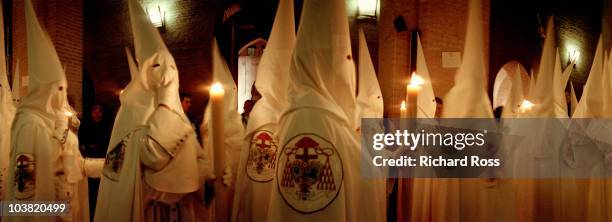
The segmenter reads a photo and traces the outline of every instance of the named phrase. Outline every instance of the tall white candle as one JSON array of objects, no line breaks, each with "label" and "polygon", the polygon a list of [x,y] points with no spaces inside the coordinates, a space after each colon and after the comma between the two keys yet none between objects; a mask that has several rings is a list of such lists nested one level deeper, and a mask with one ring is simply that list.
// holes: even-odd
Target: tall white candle
[{"label": "tall white candle", "polygon": [[[211,87],[209,92],[210,96],[211,104],[212,136],[212,140],[214,155],[215,169],[216,173],[223,173],[225,158],[224,141],[224,126],[223,122],[224,118],[224,91],[223,87],[221,83],[214,83]],[[216,174],[221,175],[223,174]]]},{"label": "tall white candle", "polygon": [[218,177],[214,183],[215,219],[215,221],[229,221],[230,216],[230,212],[228,209],[230,198],[230,193],[229,188],[223,185],[221,177],[223,176],[226,163],[224,139],[224,93],[223,85],[217,82],[212,85],[209,91],[209,94],[211,102],[211,107],[212,135],[211,135],[213,147],[214,167],[215,175]]}]

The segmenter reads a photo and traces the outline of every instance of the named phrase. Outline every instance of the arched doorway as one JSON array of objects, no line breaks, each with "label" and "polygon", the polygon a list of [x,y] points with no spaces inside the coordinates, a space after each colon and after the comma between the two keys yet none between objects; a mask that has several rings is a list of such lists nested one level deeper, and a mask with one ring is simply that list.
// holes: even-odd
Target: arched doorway
[{"label": "arched doorway", "polygon": [[530,78],[527,71],[525,69],[518,61],[510,61],[503,66],[498,72],[495,79],[493,90],[493,107],[494,109],[500,106],[504,106],[511,92],[513,77],[517,72],[517,67],[522,78],[523,91],[524,95],[527,95],[529,86],[529,80]]}]

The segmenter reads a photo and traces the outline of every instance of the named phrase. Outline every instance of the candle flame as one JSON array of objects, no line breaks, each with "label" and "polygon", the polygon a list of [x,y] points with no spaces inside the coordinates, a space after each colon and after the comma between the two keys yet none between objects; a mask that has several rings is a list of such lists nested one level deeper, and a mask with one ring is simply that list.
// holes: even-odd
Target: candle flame
[{"label": "candle flame", "polygon": [[215,83],[213,83],[210,89],[210,92],[213,93],[219,93],[224,92],[223,85],[221,83],[217,82]]},{"label": "candle flame", "polygon": [[422,77],[418,75],[414,72],[413,71],[411,78],[410,83],[409,85],[414,87],[418,87],[422,86],[425,82],[425,81]]},{"label": "candle flame", "polygon": [[402,101],[401,105],[400,106],[400,110],[407,110],[407,108],[406,101]]},{"label": "candle flame", "polygon": [[535,104],[534,104],[531,102],[527,100],[523,100],[523,101],[520,106],[519,109],[520,111],[524,113],[525,112],[532,109]]}]

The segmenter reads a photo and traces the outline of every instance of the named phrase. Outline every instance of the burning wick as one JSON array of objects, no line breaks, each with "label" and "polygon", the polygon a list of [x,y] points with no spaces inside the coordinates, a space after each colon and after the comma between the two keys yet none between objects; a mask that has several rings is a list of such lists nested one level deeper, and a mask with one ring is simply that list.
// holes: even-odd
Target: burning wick
[{"label": "burning wick", "polygon": [[526,113],[525,112],[532,109],[532,107],[536,104],[534,104],[531,102],[527,100],[523,100],[523,101],[519,107],[519,111],[522,113]]},{"label": "burning wick", "polygon": [[415,73],[413,71],[410,82],[407,87],[411,88],[420,89],[425,82],[425,80],[421,77]]}]

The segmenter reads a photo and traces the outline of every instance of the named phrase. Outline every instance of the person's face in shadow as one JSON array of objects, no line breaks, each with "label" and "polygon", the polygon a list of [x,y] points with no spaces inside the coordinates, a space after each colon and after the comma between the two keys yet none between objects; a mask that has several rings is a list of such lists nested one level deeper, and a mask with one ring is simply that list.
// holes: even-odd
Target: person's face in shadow
[{"label": "person's face in shadow", "polygon": [[184,97],[182,101],[181,102],[182,107],[185,113],[189,112],[190,108],[192,104],[191,103],[191,98],[189,97]]}]

